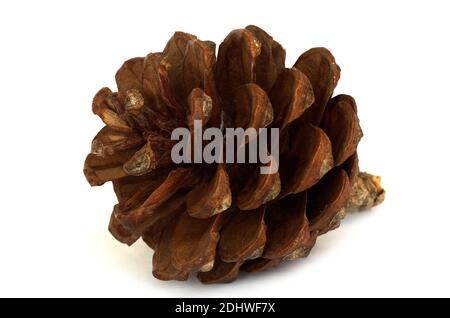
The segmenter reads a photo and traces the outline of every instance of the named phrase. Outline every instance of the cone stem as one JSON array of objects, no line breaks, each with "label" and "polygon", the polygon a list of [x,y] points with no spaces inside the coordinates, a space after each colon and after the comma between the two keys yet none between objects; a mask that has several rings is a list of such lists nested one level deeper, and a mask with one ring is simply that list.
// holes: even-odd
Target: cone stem
[{"label": "cone stem", "polygon": [[377,205],[383,202],[385,197],[385,192],[381,185],[381,178],[365,172],[360,172],[357,176],[353,184],[351,192],[350,198],[345,209],[349,212],[356,211],[362,211]]}]

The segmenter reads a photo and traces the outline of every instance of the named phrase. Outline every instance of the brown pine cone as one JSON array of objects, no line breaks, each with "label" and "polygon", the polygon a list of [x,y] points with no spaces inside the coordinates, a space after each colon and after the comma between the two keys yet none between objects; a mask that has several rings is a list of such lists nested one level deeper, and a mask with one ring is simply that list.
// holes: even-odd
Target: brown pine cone
[{"label": "brown pine cone", "polygon": [[[95,187],[111,180],[118,200],[112,212],[109,230],[118,241],[131,245],[141,237],[155,252],[153,258],[153,275],[161,280],[186,280],[190,272],[198,272],[198,278],[204,283],[228,282],[236,278],[240,269],[251,272],[267,269],[284,261],[308,256],[318,236],[338,227],[348,210],[355,210],[379,204],[385,195],[377,177],[359,171],[356,149],[362,135],[354,99],[347,95],[331,96],[340,76],[340,69],[329,51],[324,48],[314,48],[302,54],[292,68],[285,68],[285,49],[264,31],[254,25],[231,32],[220,46],[216,60],[214,42],[200,40],[190,34],[176,32],[161,53],[153,53],[126,61],[116,74],[118,93],[103,87],[94,97],[93,110],[106,125],[93,140],[91,153],[86,158],[84,172],[90,184]],[[201,120],[205,127],[280,128],[280,154],[279,171],[272,174],[260,174],[261,162],[244,164],[208,163],[174,164],[170,154],[176,141],[171,140],[171,132],[178,127],[186,127],[193,133],[194,120]]]}]

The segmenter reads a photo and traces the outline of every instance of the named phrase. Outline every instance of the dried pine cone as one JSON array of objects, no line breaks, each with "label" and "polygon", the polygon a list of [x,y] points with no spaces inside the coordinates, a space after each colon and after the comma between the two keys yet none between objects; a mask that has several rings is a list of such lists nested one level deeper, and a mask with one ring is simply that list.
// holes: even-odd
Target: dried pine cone
[{"label": "dried pine cone", "polygon": [[[307,256],[318,236],[338,227],[346,212],[376,205],[383,200],[384,192],[377,177],[359,171],[356,149],[362,135],[354,99],[347,95],[331,96],[340,76],[340,69],[329,51],[324,48],[314,48],[302,54],[292,68],[285,68],[285,52],[282,46],[256,25],[231,32],[220,46],[216,60],[214,42],[200,40],[189,34],[178,32],[170,39],[162,53],[152,53],[143,58],[134,58],[126,61],[116,74],[117,94],[104,87],[94,97],[93,110],[106,125],[93,140],[91,153],[86,158],[84,172],[90,184],[95,187],[111,180],[118,199],[112,213],[109,228],[116,240],[131,245],[141,237],[155,252],[153,258],[153,275],[161,280],[186,280],[190,272],[196,271],[202,283],[228,282],[236,278],[240,269],[251,272],[267,269],[283,261]],[[174,164],[169,154],[176,141],[170,140],[171,132],[178,127],[193,129],[194,120],[202,120],[204,127],[280,128],[280,170],[273,174],[259,174],[259,164]]]}]

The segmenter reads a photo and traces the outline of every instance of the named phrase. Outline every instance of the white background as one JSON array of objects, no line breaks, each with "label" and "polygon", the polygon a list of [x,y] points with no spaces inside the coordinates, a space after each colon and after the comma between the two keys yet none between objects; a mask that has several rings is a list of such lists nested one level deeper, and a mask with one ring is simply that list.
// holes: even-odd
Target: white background
[{"label": "white background", "polygon": [[[403,296],[450,296],[450,274],[449,141],[450,8],[447,1],[267,1],[222,1],[72,1],[2,1],[0,5],[0,73],[1,135],[0,276],[0,296],[64,296],[222,297]],[[83,161],[90,148],[90,141],[103,124],[91,111],[91,99],[100,87],[107,86],[115,90],[114,73],[125,59],[161,50],[174,31],[181,30],[218,43],[233,29],[254,23],[263,28],[287,49],[287,66],[292,65],[301,53],[314,46],[324,46],[331,50],[342,70],[341,77],[336,93],[350,93],[358,102],[361,124],[365,134],[359,148],[361,169],[382,175],[388,198],[383,205],[363,214],[351,215],[339,229],[321,237],[309,257],[262,273],[242,276],[232,284],[203,286],[193,277],[187,282],[162,282],[153,278],[151,272],[152,252],[141,241],[130,247],[117,243],[106,229],[115,199],[111,184],[91,189],[82,173]]]}]

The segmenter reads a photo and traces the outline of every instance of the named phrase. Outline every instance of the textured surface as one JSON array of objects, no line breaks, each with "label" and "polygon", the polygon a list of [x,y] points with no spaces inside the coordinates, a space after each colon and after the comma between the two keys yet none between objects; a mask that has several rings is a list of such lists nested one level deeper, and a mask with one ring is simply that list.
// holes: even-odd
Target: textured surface
[{"label": "textured surface", "polygon": [[[230,282],[237,277],[240,269],[253,272],[273,267],[282,261],[306,257],[314,245],[318,236],[338,227],[347,209],[357,209],[381,203],[384,193],[376,177],[359,173],[356,150],[362,135],[354,99],[346,94],[331,97],[340,77],[340,69],[331,53],[326,48],[314,48],[302,54],[292,68],[285,67],[285,50],[271,36],[255,25],[231,32],[219,46],[216,60],[214,43],[201,40],[187,33],[176,32],[161,53],[153,53],[126,61],[116,74],[118,93],[103,87],[94,98],[92,109],[106,125],[93,140],[91,153],[86,158],[84,170],[87,179],[93,187],[111,180],[119,202],[114,207],[109,228],[116,239],[131,246],[140,236],[155,252],[153,259],[153,275],[161,280],[186,280],[190,272],[197,272],[202,283]],[[195,119],[202,119],[204,127],[280,128],[280,171],[264,176],[258,172],[260,164],[208,164],[176,165],[171,161],[170,151],[175,142],[170,140],[170,131],[178,126],[192,130]]]}]

